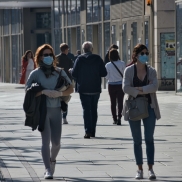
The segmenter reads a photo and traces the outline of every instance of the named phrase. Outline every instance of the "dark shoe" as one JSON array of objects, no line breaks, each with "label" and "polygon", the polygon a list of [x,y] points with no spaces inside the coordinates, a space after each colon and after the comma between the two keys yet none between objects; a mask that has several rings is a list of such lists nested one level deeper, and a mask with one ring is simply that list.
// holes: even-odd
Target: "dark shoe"
[{"label": "dark shoe", "polygon": [[90,134],[85,134],[84,138],[89,139],[90,139]]},{"label": "dark shoe", "polygon": [[95,133],[93,133],[89,136],[91,137],[95,137]]},{"label": "dark shoe", "polygon": [[115,120],[114,119],[113,124],[117,124],[117,120]]},{"label": "dark shoe", "polygon": [[118,119],[117,121],[117,125],[121,125],[121,119]]}]

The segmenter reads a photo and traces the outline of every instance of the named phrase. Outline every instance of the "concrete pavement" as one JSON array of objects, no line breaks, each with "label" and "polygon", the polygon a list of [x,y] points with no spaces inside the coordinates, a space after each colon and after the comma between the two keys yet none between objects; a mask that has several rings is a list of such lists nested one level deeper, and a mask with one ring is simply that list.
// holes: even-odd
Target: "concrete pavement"
[{"label": "concrete pavement", "polygon": [[[82,112],[79,96],[77,93],[72,94],[72,99],[69,105],[68,125],[63,125],[62,132],[61,149],[57,159],[57,165],[53,181],[88,182],[113,181],[124,182],[129,182],[138,181],[134,179],[137,168],[135,164],[131,134],[128,123],[122,120],[122,126],[113,125],[111,115],[109,98],[107,90],[103,90],[100,98],[98,112],[99,114],[96,138],[88,139],[83,138],[84,134]],[[41,137],[38,131],[31,131],[31,128],[23,126],[25,117],[22,107],[24,96],[24,90],[21,84],[10,84],[0,83],[0,178],[3,181],[14,181],[18,182],[37,181],[37,182],[44,181],[43,177],[44,167],[40,152],[41,146]],[[176,96],[174,92],[163,92],[161,91],[157,93],[162,116],[161,120],[157,121],[155,133],[155,163],[154,170],[157,176],[157,181],[164,182],[182,182],[182,123],[181,119],[182,107],[182,96]],[[144,170],[144,179],[139,181],[148,181],[147,167],[146,162],[145,145],[143,140]]]}]

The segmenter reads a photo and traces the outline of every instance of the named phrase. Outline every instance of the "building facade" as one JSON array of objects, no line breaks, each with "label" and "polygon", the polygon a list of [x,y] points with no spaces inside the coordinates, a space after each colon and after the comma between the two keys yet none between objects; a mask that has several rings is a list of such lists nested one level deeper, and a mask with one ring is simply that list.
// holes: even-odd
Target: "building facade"
[{"label": "building facade", "polygon": [[182,0],[175,1],[176,5],[175,3],[176,11],[176,27],[175,25],[176,29],[176,59],[177,63],[176,66],[176,92],[178,93],[182,93],[182,18],[181,20],[182,14]]},{"label": "building facade", "polygon": [[137,43],[142,43],[146,45],[150,52],[150,64],[157,69],[159,84],[159,89],[164,90],[174,90],[175,88],[175,26],[174,19],[175,21],[175,5],[174,0],[98,0],[53,0],[52,5],[54,22],[53,35],[53,44],[57,53],[59,53],[59,44],[66,41],[69,45],[72,53],[76,53],[76,50],[81,49],[81,44],[87,40],[93,42],[94,48],[94,53],[99,54],[104,59],[106,53],[110,45],[114,43],[119,46],[119,52],[122,60],[128,63],[131,61],[132,52],[134,47]]},{"label": "building facade", "polygon": [[26,50],[32,50],[34,54],[37,48],[37,47],[43,44],[43,43],[47,43],[51,44],[52,40],[51,39],[52,32],[51,31],[51,2],[47,1],[42,3],[37,2],[33,0],[33,1],[0,1],[0,82],[15,83],[19,83],[21,70],[21,58]]},{"label": "building facade", "polygon": [[[118,45],[121,59],[127,63],[131,61],[132,52],[134,47],[137,43],[143,43],[148,47],[150,54],[149,64],[153,66],[157,71],[157,75],[160,90],[173,90],[178,87],[174,79],[177,78],[179,83],[180,74],[175,72],[176,64],[175,31],[175,7],[179,8],[176,11],[180,17],[180,2],[176,0],[176,6],[174,0],[86,0],[49,0],[43,1],[31,0],[23,1],[2,0],[0,3],[0,82],[18,83],[21,70],[21,58],[25,51],[30,49],[35,53],[37,47],[44,43],[50,43],[54,48],[56,55],[60,52],[59,46],[62,42],[66,42],[70,47],[70,51],[75,54],[76,50],[80,50],[83,42],[87,40],[93,42],[94,48],[94,53],[98,54],[104,59],[106,53],[110,45],[114,43]],[[179,49],[177,46],[177,54],[180,54]],[[178,16],[177,21],[180,21]]]}]

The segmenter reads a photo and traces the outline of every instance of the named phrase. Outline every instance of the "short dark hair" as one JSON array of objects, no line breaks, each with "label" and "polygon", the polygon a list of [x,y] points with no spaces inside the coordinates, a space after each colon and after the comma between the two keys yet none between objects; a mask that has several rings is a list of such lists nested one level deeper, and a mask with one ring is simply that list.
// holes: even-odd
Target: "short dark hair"
[{"label": "short dark hair", "polygon": [[119,54],[117,50],[113,48],[109,51],[109,60],[111,61],[115,61],[119,60]]},{"label": "short dark hair", "polygon": [[68,49],[69,49],[69,47],[66,43],[62,43],[61,45],[60,43],[60,48],[61,52],[63,52]]}]

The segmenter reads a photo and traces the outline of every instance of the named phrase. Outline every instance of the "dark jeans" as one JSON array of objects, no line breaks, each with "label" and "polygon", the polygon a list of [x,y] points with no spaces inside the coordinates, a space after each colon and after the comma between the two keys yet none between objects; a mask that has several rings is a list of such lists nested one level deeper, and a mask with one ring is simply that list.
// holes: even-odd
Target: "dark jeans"
[{"label": "dark jeans", "polygon": [[[147,163],[153,165],[154,163],[154,139],[153,137],[155,128],[156,118],[154,111],[154,109],[149,105],[148,104],[149,117],[143,119],[144,131],[144,136],[146,145]],[[129,122],[133,138],[134,144],[134,152],[137,166],[143,164],[143,160],[142,145],[142,141],[141,124],[141,120],[137,121],[133,121],[129,120]]]},{"label": "dark jeans", "polygon": [[[121,119],[122,116],[123,104],[124,93],[122,89],[122,85],[108,85],[108,89],[110,97],[111,105],[111,111],[113,118],[113,120]],[[118,115],[118,119],[117,117]]]},{"label": "dark jeans", "polygon": [[92,95],[82,94],[80,92],[80,98],[83,110],[83,115],[84,123],[85,133],[88,134],[95,134],[96,130],[97,118],[98,117],[97,112],[98,101],[100,96],[100,94],[101,93]]},{"label": "dark jeans", "polygon": [[62,113],[63,119],[66,119],[68,112],[68,104],[67,107],[67,112]]}]

